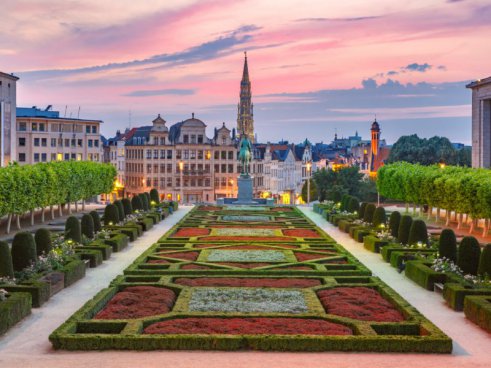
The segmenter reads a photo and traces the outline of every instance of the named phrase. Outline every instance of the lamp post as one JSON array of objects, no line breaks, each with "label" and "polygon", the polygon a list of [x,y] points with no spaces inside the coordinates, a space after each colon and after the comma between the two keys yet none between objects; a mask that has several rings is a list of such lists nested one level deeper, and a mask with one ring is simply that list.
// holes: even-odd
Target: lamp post
[{"label": "lamp post", "polygon": [[180,179],[180,190],[181,204],[184,203],[183,199],[183,171],[184,165],[183,161],[179,161]]},{"label": "lamp post", "polygon": [[232,179],[230,179],[231,189],[230,197],[232,198],[233,196],[233,190],[234,180]]},{"label": "lamp post", "polygon": [[306,163],[307,175],[307,197],[308,207],[310,207],[310,179],[311,167],[311,163],[310,161]]}]

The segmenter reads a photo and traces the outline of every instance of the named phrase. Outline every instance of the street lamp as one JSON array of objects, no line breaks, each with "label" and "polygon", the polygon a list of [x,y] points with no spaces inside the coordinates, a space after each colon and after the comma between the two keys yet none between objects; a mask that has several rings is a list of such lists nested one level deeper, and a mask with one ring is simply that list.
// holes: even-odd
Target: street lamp
[{"label": "street lamp", "polygon": [[231,192],[230,197],[233,197],[233,190],[234,180],[232,179],[230,179],[231,188]]},{"label": "street lamp", "polygon": [[183,198],[183,171],[184,165],[183,161],[179,161],[180,179],[180,191],[181,203],[184,203]]},{"label": "street lamp", "polygon": [[306,163],[307,177],[307,197],[308,207],[310,207],[310,181],[311,165],[312,165],[310,161]]}]

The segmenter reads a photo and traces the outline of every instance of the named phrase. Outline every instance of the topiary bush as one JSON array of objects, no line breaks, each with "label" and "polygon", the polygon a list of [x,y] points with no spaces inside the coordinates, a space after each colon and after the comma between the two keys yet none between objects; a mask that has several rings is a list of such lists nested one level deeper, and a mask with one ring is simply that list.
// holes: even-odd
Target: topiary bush
[{"label": "topiary bush", "polygon": [[131,215],[133,212],[133,210],[131,202],[128,198],[123,198],[121,201],[121,202],[123,206],[125,216]]},{"label": "topiary bush", "polygon": [[82,234],[86,236],[87,238],[92,239],[94,238],[94,222],[93,217],[89,214],[84,214],[81,219],[81,230]]},{"label": "topiary bush", "polygon": [[121,201],[119,200],[118,200],[113,203],[117,208],[118,210],[119,221],[123,221],[124,220],[126,215],[125,214],[124,207]]},{"label": "topiary bush", "polygon": [[119,212],[117,208],[114,204],[109,204],[105,207],[104,214],[104,224],[107,225],[113,224],[114,225],[118,223],[119,221]]},{"label": "topiary bush", "polygon": [[131,202],[132,207],[134,211],[139,210],[137,211],[142,211],[143,209],[143,204],[140,196],[138,195],[136,195],[132,197]]},{"label": "topiary bush", "polygon": [[341,201],[340,210],[342,211],[346,211],[347,209],[347,207],[350,196],[346,194],[345,193],[342,197]]},{"label": "topiary bush", "polygon": [[1,241],[0,242],[0,277],[3,277],[14,278],[14,272],[11,253],[10,248],[7,242]]},{"label": "topiary bush", "polygon": [[52,249],[52,242],[51,233],[48,229],[44,228],[39,228],[35,233],[34,239],[35,239],[36,248],[37,256],[39,256],[43,254],[43,252],[46,256]]},{"label": "topiary bush", "polygon": [[88,214],[92,217],[94,226],[94,232],[96,232],[96,233],[102,230],[101,220],[99,215],[98,212],[94,211],[92,211]]},{"label": "topiary bush", "polygon": [[11,254],[13,267],[14,271],[21,271],[32,264],[36,262],[37,258],[36,250],[36,246],[34,238],[31,233],[27,232],[18,232],[14,237],[12,244]]},{"label": "topiary bush", "polygon": [[408,244],[412,245],[416,244],[420,242],[426,245],[428,244],[428,233],[427,229],[426,224],[423,220],[417,219],[413,220],[410,228],[408,240]]},{"label": "topiary bush", "polygon": [[151,199],[149,192],[145,192],[142,194],[144,194],[147,200],[148,205],[148,209],[150,209],[150,205]]},{"label": "topiary bush", "polygon": [[365,210],[368,203],[366,202],[362,202],[360,205],[358,216],[359,219],[363,219],[364,217]]},{"label": "topiary bush", "polygon": [[150,192],[150,200],[154,202],[156,203],[154,204],[159,204],[160,202],[159,193],[157,189],[156,188],[152,188]]},{"label": "topiary bush", "polygon": [[75,217],[73,216],[69,216],[65,224],[65,238],[67,239],[71,239],[77,243],[81,243],[81,229],[79,220]]},{"label": "topiary bush", "polygon": [[374,226],[378,227],[383,224],[384,226],[386,222],[386,212],[384,207],[380,206],[375,209],[372,222]]},{"label": "topiary bush", "polygon": [[376,207],[374,204],[370,203],[366,205],[363,218],[364,222],[372,223],[373,219],[373,216],[376,209]]},{"label": "topiary bush", "polygon": [[438,246],[439,257],[443,258],[444,257],[450,260],[455,263],[457,262],[457,242],[455,234],[453,230],[449,229],[444,229],[441,233]]},{"label": "topiary bush", "polygon": [[481,251],[479,243],[475,237],[468,236],[463,238],[459,246],[458,251],[457,266],[466,274],[477,275],[478,268]]},{"label": "topiary bush", "polygon": [[397,238],[400,243],[404,244],[408,244],[409,234],[412,223],[412,217],[408,215],[403,215],[400,220],[400,222],[398,230],[398,236]]},{"label": "topiary bush", "polygon": [[358,212],[360,208],[359,202],[357,198],[353,197],[352,196],[349,200],[347,208],[348,212],[353,213]]},{"label": "topiary bush", "polygon": [[401,216],[400,212],[396,211],[392,212],[389,218],[389,229],[392,236],[396,238],[398,237],[398,231],[401,218]]},{"label": "topiary bush", "polygon": [[141,193],[137,196],[139,196],[142,203],[142,210],[144,211],[148,211],[149,207],[149,203],[147,197],[144,193]]},{"label": "topiary bush", "polygon": [[480,258],[478,269],[478,274],[484,276],[488,275],[487,276],[491,278],[491,244],[487,244],[482,251]]}]

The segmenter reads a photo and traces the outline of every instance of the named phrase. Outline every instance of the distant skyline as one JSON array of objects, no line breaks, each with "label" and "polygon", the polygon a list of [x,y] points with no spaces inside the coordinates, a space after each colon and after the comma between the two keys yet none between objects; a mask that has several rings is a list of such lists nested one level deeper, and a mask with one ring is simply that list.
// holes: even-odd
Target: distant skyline
[{"label": "distant skyline", "polygon": [[170,125],[195,115],[208,125],[208,136],[224,121],[230,129],[235,127],[243,60],[243,51],[247,50],[254,105],[255,130],[261,142],[284,139],[298,143],[307,138],[314,142],[331,142],[336,130],[339,136],[349,136],[357,132],[368,140],[370,125],[376,115],[382,130],[382,138],[393,144],[400,135],[417,134],[422,138],[441,134],[454,142],[471,143],[471,92],[464,87],[468,82],[490,76],[491,5],[488,0],[413,0],[402,3],[389,0],[304,1],[286,0],[280,2],[254,0],[218,1],[124,0],[3,0],[0,28],[0,71],[18,74],[18,106],[52,106],[63,114],[67,105],[67,116],[76,117],[80,105],[80,117],[103,119],[102,133],[108,137],[130,125],[134,126],[149,125],[159,112]]}]

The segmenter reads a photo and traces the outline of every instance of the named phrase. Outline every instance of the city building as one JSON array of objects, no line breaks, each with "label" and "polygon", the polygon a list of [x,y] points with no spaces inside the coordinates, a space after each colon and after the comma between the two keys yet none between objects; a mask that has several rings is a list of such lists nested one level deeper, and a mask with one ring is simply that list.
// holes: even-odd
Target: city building
[{"label": "city building", "polygon": [[16,118],[16,83],[19,78],[11,74],[0,72],[0,166],[6,166],[10,161],[15,160],[16,154],[15,124]]},{"label": "city building", "polygon": [[175,124],[168,128],[164,119],[159,115],[152,121],[152,125],[136,128],[129,139],[125,143],[125,151],[124,155],[125,165],[125,192],[130,195],[147,191],[153,188],[157,188],[161,194],[162,198],[182,201],[186,203],[211,202],[222,197],[231,197],[236,195],[238,170],[236,142],[232,138],[233,132],[226,127],[224,122],[221,128],[216,129],[212,138],[206,137],[206,124],[195,117],[193,113],[191,118]]},{"label": "city building", "polygon": [[379,124],[376,119],[375,119],[371,127],[371,142],[369,160],[369,176],[375,176],[379,168],[383,166],[388,157],[390,153],[390,148],[385,146],[381,146],[380,141],[380,134],[381,132]]},{"label": "city building", "polygon": [[127,141],[131,139],[137,128],[132,129],[127,129],[123,134],[118,130],[115,137],[107,139],[104,143],[104,161],[113,165],[117,171],[117,179],[115,183],[116,196],[119,198],[124,196],[124,189],[126,184],[125,169],[126,164],[125,157],[125,145]]},{"label": "city building", "polygon": [[491,167],[491,77],[475,81],[467,85],[466,87],[472,90],[472,166],[477,168],[482,167],[488,168]]},{"label": "city building", "polygon": [[36,107],[28,108],[17,108],[16,135],[16,146],[17,150],[16,161],[20,164],[31,164],[42,162],[68,160],[77,160],[102,161],[103,155],[103,150],[100,133],[100,125],[103,121],[97,120],[76,119],[60,117],[58,111],[52,111],[51,105],[43,110]]},{"label": "city building", "polygon": [[240,100],[238,106],[237,127],[238,139],[243,135],[247,136],[251,142],[255,142],[254,128],[253,109],[251,87],[251,83],[249,77],[248,65],[247,60],[247,54],[245,53],[245,58],[244,62],[242,79],[240,85]]}]

